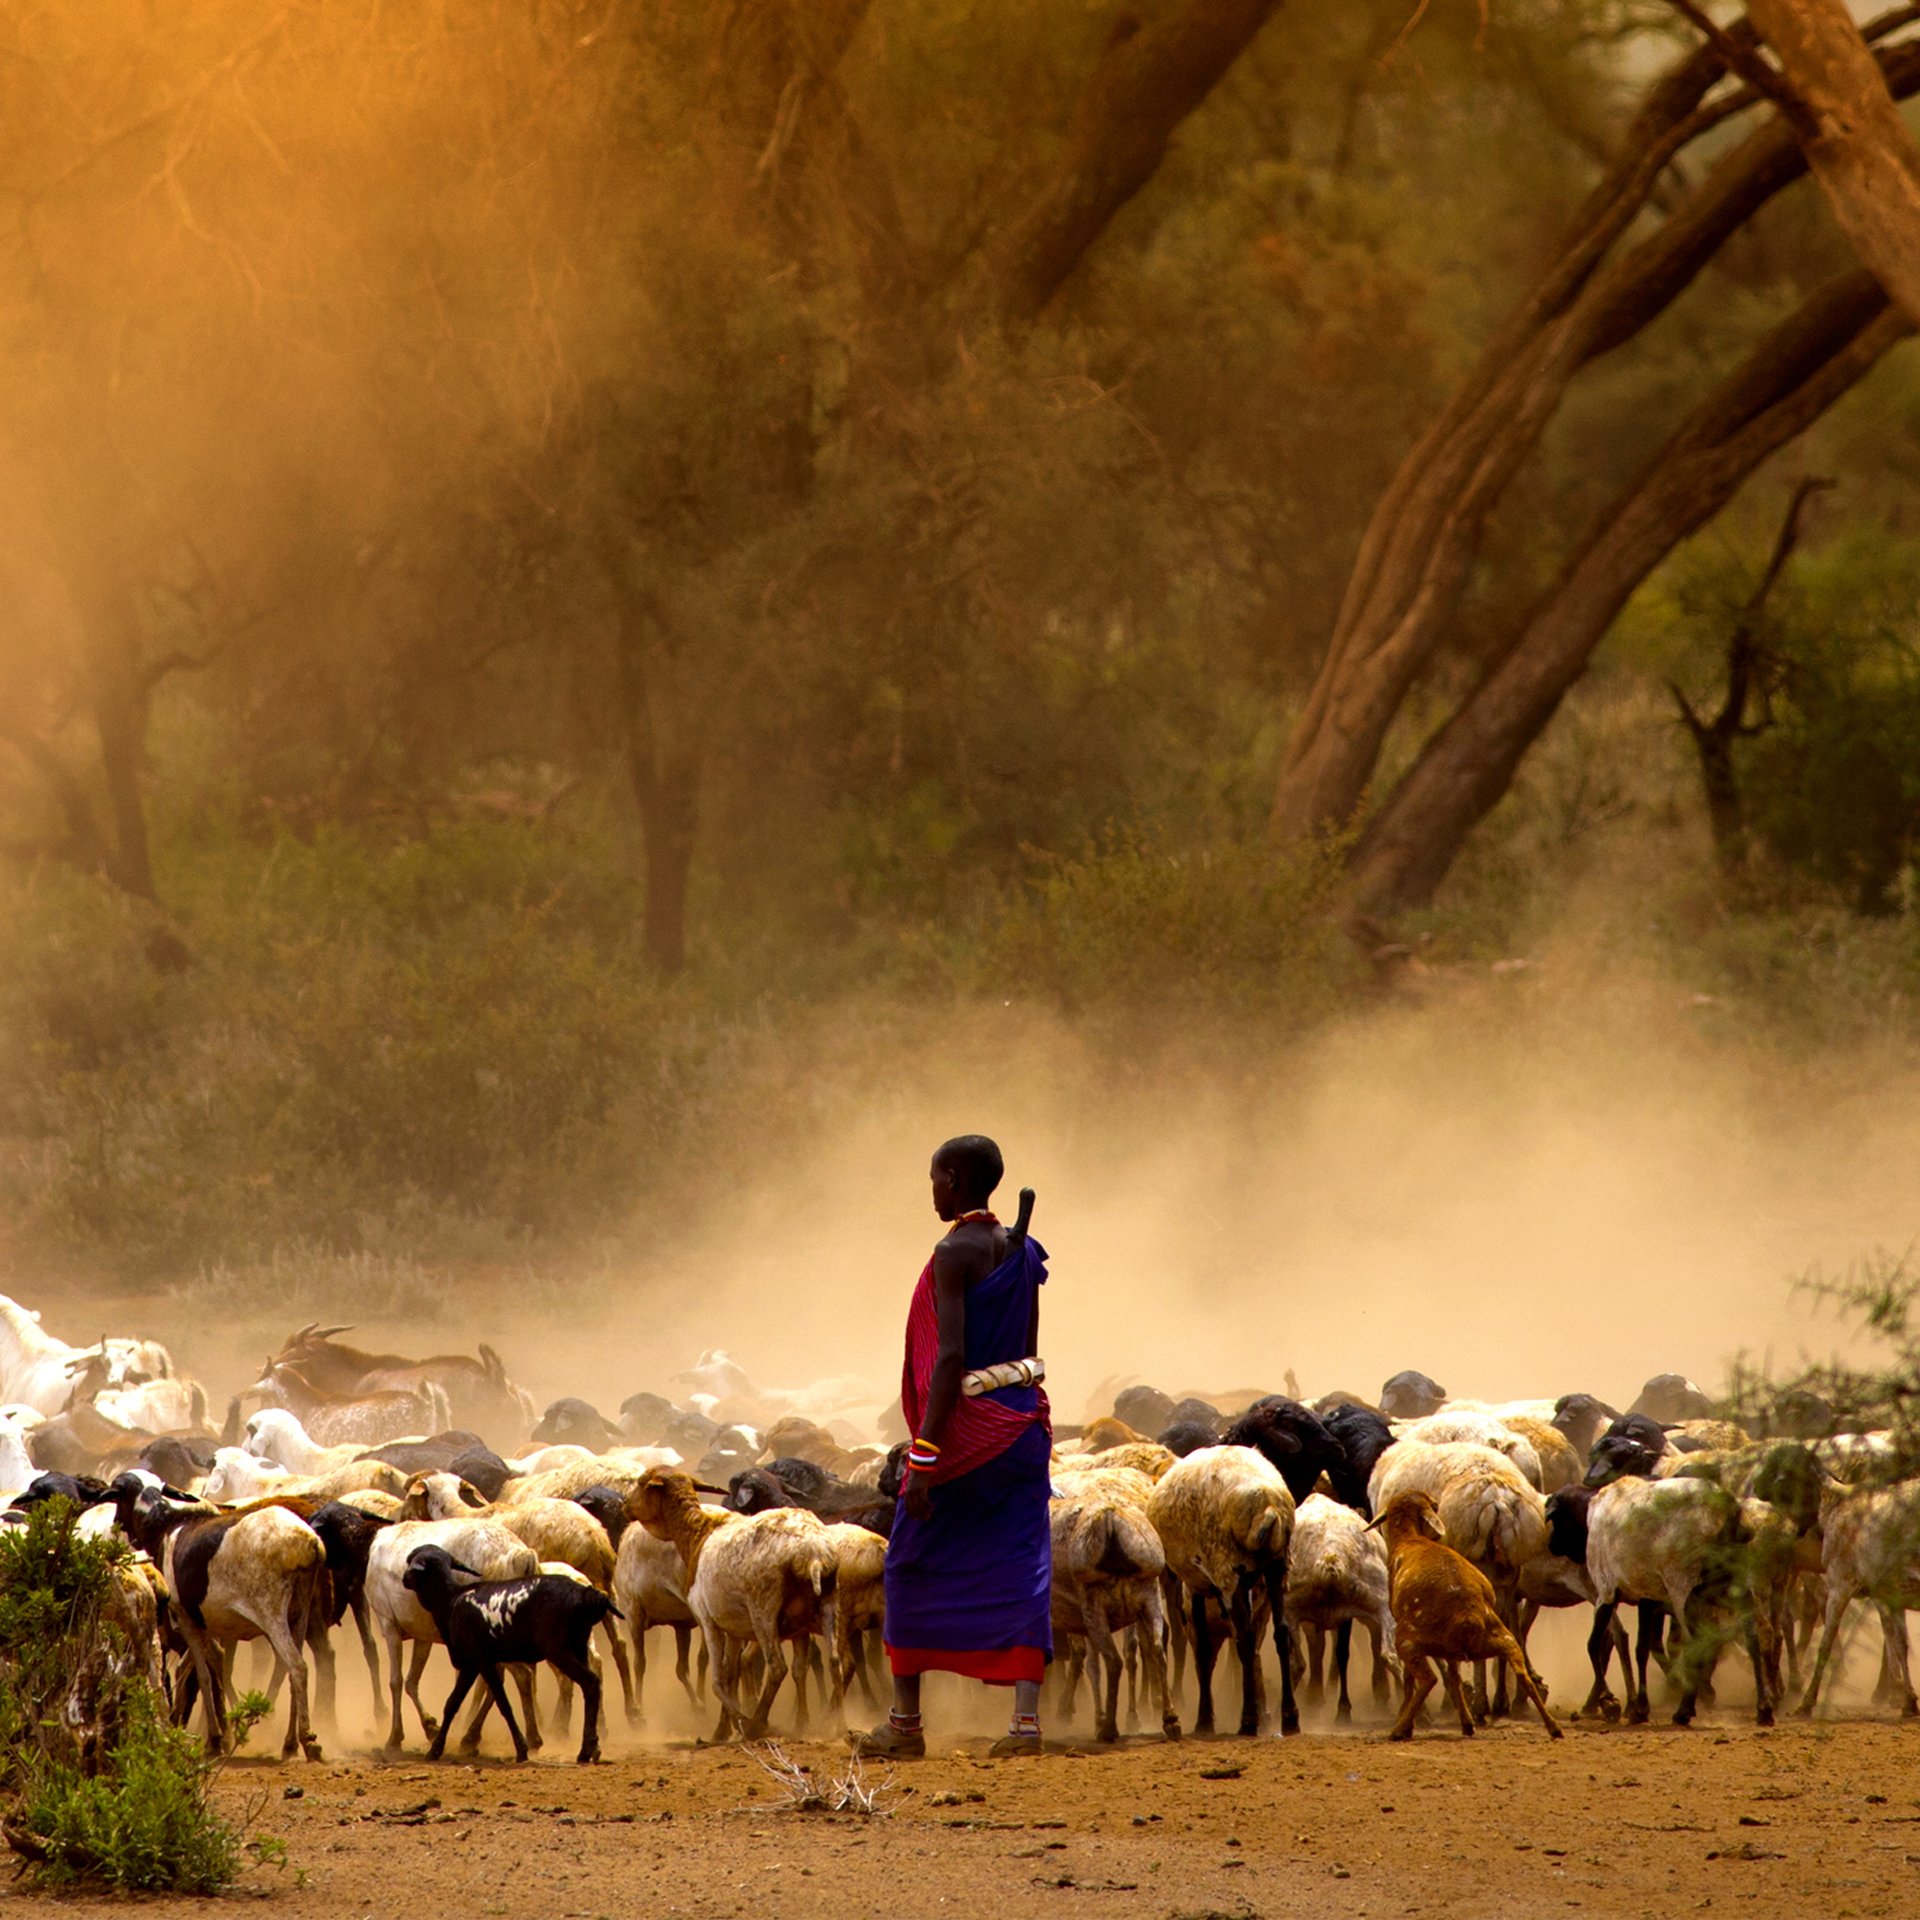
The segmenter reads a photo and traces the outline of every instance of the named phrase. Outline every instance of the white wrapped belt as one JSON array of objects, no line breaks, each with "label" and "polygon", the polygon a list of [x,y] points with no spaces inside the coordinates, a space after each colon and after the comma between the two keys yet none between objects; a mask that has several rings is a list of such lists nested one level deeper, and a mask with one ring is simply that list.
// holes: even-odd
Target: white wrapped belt
[{"label": "white wrapped belt", "polygon": [[993,1391],[1009,1387],[1036,1386],[1045,1379],[1045,1361],[1037,1356],[967,1372],[962,1378],[962,1391],[966,1397],[977,1397]]}]

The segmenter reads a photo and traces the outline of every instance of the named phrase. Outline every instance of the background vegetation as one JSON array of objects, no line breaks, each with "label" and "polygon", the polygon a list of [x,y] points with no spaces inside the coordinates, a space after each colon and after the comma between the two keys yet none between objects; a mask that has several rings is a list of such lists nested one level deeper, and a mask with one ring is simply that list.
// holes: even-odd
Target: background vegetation
[{"label": "background vegetation", "polygon": [[[856,1036],[878,1062],[962,1004],[1039,998],[1130,1054],[1189,1035],[1274,1050],[1426,969],[1523,957],[1572,919],[1772,1046],[1914,1040],[1913,842],[1920,798],[1915,367],[1894,349],[1643,581],[1588,672],[1430,902],[1344,931],[1346,839],[1272,846],[1268,809],[1368,521],[1405,454],[1548,263],[1651,76],[1691,44],[1666,7],[1618,1],[1302,0],[1270,7],[1133,192],[1037,290],[1038,229],[1125,58],[1188,10],[941,0],[799,8],[517,0],[438,6],[19,6],[0,0],[0,194],[10,209],[0,342],[19,401],[3,431],[0,670],[0,1233],[18,1255],[151,1274],[314,1253],[489,1262],[623,1231],[699,1172],[805,1120],[810,1065]],[[1384,746],[1372,794],[1391,788],[1439,721],[1486,678],[1589,524],[1700,396],[1850,258],[1804,181],[1762,204],[1652,324],[1582,372],[1488,519],[1456,611]],[[1711,714],[1743,633],[1753,672],[1732,739],[1742,831],[1716,848],[1676,693]],[[1736,124],[1675,165],[1636,235],[1741,135]],[[1821,477],[1785,563],[1758,596],[1798,481]]]}]

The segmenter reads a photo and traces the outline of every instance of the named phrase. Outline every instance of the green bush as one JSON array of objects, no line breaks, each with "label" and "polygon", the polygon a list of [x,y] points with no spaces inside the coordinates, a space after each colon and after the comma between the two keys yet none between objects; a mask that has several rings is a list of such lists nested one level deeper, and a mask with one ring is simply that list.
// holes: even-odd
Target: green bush
[{"label": "green bush", "polygon": [[1920,839],[1920,656],[1902,635],[1884,632],[1803,640],[1785,673],[1776,726],[1749,745],[1748,756],[1754,825],[1775,856],[1844,892],[1857,912],[1879,916],[1899,909],[1902,878]]},{"label": "green bush", "polygon": [[1353,982],[1355,952],[1330,913],[1340,870],[1333,850],[1277,859],[1257,847],[1175,852],[1130,840],[1080,857],[1047,862],[1036,884],[1008,897],[986,924],[964,970],[991,991],[1056,1000],[1067,1008],[1111,1006],[1174,1022],[1189,1014],[1254,1012],[1287,1025],[1303,1025],[1333,1010]]},{"label": "green bush", "polygon": [[123,1541],[89,1539],[75,1530],[76,1510],[62,1500],[35,1507],[26,1526],[0,1534],[0,1788],[7,1841],[42,1885],[101,1884],[134,1891],[214,1892],[232,1880],[239,1866],[240,1838],[208,1803],[214,1769],[194,1737],[166,1726],[161,1701],[148,1681],[140,1624],[122,1600],[129,1551]]},{"label": "green bush", "polygon": [[240,1835],[207,1804],[212,1767],[195,1735],[163,1724],[158,1698],[143,1685],[130,1690],[119,1738],[98,1773],[89,1775],[65,1768],[46,1770],[22,1800],[13,1820],[40,1883],[51,1888],[93,1883],[129,1890],[205,1894],[219,1891],[236,1877],[240,1862]]}]

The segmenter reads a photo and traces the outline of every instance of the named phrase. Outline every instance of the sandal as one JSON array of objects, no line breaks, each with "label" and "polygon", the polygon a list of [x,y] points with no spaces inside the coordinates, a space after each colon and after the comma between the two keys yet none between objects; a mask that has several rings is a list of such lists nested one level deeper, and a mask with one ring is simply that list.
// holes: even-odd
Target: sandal
[{"label": "sandal", "polygon": [[865,1732],[849,1730],[847,1735],[848,1743],[855,1757],[891,1760],[923,1759],[927,1755],[924,1733],[904,1733],[889,1724],[884,1725]]},{"label": "sandal", "polygon": [[989,1750],[989,1756],[995,1758],[1029,1758],[1041,1756],[1045,1750],[1040,1735],[1015,1734],[1009,1733],[995,1742]]}]

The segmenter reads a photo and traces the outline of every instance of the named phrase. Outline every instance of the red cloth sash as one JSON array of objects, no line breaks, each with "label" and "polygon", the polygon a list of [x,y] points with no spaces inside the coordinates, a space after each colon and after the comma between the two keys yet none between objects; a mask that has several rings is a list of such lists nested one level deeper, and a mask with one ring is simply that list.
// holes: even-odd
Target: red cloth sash
[{"label": "red cloth sash", "polygon": [[[1035,1389],[1036,1406],[1033,1412],[1023,1412],[1002,1404],[995,1395],[960,1396],[939,1442],[939,1463],[928,1477],[936,1485],[983,1466],[1011,1446],[1036,1422],[1050,1426],[1050,1405],[1043,1389]],[[919,1435],[940,1345],[933,1263],[930,1257],[915,1287],[907,1320],[901,1406],[911,1435]]]}]

